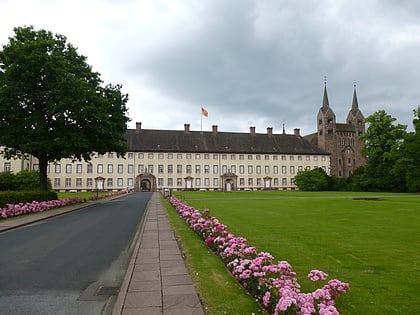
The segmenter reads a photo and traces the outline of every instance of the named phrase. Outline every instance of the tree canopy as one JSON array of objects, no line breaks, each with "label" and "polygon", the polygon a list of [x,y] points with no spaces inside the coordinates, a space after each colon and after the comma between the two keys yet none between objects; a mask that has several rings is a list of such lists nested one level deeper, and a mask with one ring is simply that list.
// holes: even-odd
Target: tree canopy
[{"label": "tree canopy", "polygon": [[41,189],[47,189],[47,163],[66,158],[90,160],[92,153],[116,152],[118,156],[123,156],[127,149],[125,134],[128,120],[127,107],[128,95],[121,92],[122,85],[103,85],[100,74],[93,71],[86,61],[86,57],[78,54],[77,49],[68,42],[65,36],[57,34],[53,35],[50,31],[36,30],[32,27],[19,27],[14,29],[15,34],[0,52],[0,145],[6,147],[3,153],[7,158],[24,154],[29,154],[38,158],[41,181]]},{"label": "tree canopy", "polygon": [[299,171],[296,175],[294,179],[295,184],[297,185],[300,190],[307,191],[320,191],[327,190],[329,185],[329,181],[328,176],[325,171],[321,168],[317,168],[310,170],[305,170]]}]

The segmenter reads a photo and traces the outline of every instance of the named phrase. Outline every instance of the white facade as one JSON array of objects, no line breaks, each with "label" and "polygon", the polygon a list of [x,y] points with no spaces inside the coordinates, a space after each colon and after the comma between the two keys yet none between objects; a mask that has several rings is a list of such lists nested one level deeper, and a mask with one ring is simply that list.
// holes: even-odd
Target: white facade
[{"label": "white facade", "polygon": [[[141,174],[149,174],[156,179],[156,188],[178,190],[188,189],[205,190],[253,190],[268,189],[285,190],[296,189],[294,178],[298,171],[306,169],[323,168],[329,175],[330,171],[330,156],[326,154],[272,154],[244,153],[158,152],[127,152],[124,158],[118,158],[115,153],[94,156],[90,162],[80,161],[73,161],[69,159],[64,159],[48,165],[48,176],[51,181],[53,189],[57,191],[84,191],[97,190],[95,178],[100,177],[105,178],[103,186],[105,190],[116,191],[126,189],[133,189]],[[12,171],[16,173],[23,169],[38,169],[37,159],[31,158],[16,160],[7,160],[0,158],[1,171]],[[224,181],[226,174],[235,177],[234,181]]]}]

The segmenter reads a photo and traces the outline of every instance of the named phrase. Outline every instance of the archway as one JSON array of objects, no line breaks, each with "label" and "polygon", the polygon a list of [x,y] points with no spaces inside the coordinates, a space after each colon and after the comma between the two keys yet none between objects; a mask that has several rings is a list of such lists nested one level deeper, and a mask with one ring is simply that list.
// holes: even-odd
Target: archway
[{"label": "archway", "polygon": [[237,175],[231,172],[227,172],[221,176],[222,178],[222,190],[228,192],[237,190]]},{"label": "archway", "polygon": [[145,191],[156,192],[157,190],[156,178],[153,174],[146,172],[142,173],[136,177],[135,183],[134,186],[134,191],[136,192]]}]

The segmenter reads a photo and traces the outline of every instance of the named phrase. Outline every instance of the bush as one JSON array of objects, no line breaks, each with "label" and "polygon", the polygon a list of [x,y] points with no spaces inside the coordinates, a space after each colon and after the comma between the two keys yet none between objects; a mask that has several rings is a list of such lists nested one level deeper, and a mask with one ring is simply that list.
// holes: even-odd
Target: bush
[{"label": "bush", "polygon": [[5,172],[0,172],[0,191],[11,190],[15,190],[15,185],[14,181],[15,179],[15,175],[13,172],[9,171],[3,171]]},{"label": "bush", "polygon": [[56,192],[52,191],[43,191],[38,190],[34,191],[8,191],[0,192],[0,208],[4,207],[8,204],[16,204],[35,201],[41,201],[54,200],[58,199]]}]

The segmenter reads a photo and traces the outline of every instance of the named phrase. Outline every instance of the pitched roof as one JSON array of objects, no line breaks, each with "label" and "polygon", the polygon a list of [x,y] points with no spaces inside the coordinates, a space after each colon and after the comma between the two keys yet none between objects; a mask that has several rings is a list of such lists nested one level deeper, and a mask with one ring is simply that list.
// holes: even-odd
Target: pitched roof
[{"label": "pitched roof", "polygon": [[285,154],[328,154],[299,135],[279,134],[246,133],[226,132],[211,132],[164,130],[142,129],[128,129],[126,135],[129,147],[129,151],[138,152],[184,152],[217,153],[238,153]]}]

